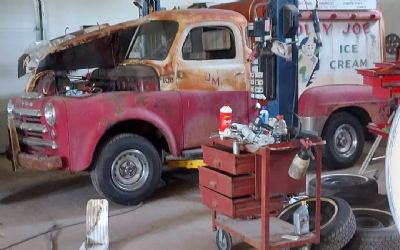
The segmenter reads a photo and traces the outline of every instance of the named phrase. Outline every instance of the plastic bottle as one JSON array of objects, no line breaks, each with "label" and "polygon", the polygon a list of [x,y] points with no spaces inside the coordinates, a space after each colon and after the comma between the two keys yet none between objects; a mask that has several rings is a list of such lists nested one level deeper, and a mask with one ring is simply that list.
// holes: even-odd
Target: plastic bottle
[{"label": "plastic bottle", "polygon": [[309,225],[309,217],[308,206],[306,202],[307,201],[301,201],[301,206],[296,209],[293,215],[294,234],[298,235],[302,235],[306,234],[310,232]]},{"label": "plastic bottle", "polygon": [[267,124],[269,120],[269,113],[267,109],[267,106],[262,106],[261,110],[260,111],[260,117],[262,121],[263,124]]},{"label": "plastic bottle", "polygon": [[226,104],[220,109],[219,126],[219,134],[225,134],[225,130],[229,128],[231,126],[232,120],[232,109]]},{"label": "plastic bottle", "polygon": [[277,118],[277,122],[275,124],[274,133],[278,136],[283,136],[287,135],[287,126],[283,115],[278,115]]}]

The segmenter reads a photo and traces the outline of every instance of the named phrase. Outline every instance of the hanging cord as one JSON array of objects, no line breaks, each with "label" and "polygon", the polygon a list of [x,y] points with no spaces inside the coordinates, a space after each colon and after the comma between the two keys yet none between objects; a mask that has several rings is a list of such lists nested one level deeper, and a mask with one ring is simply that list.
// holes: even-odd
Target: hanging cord
[{"label": "hanging cord", "polygon": [[[0,250],[4,250],[9,249],[22,244],[31,240],[47,234],[51,234],[48,236],[52,246],[56,245],[55,244],[54,239],[57,237],[58,233],[54,234],[54,232],[60,231],[64,229],[79,225],[85,224],[86,220],[84,221],[80,221],[76,223],[65,225],[54,224],[51,228],[44,232],[39,233],[35,235],[28,237],[20,241],[11,244],[5,247],[0,249]],[[136,210],[143,206],[143,203],[139,203],[139,204],[131,209],[107,216],[110,218],[122,215],[127,214]]]}]

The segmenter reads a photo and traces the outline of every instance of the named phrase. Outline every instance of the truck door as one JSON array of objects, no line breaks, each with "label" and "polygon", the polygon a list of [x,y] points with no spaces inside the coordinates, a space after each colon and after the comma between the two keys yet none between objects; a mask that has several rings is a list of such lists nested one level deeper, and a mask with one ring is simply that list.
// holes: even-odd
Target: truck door
[{"label": "truck door", "polygon": [[246,88],[248,73],[244,61],[244,49],[242,41],[242,36],[237,26],[228,23],[224,24],[219,22],[217,23],[204,23],[189,27],[183,34],[180,48],[177,52],[176,69],[177,85],[182,97],[183,110],[184,144],[185,148],[192,148],[197,147],[206,142],[211,133],[218,130],[218,118],[219,110],[224,104],[228,104],[233,108],[234,122],[248,123],[248,93]]}]

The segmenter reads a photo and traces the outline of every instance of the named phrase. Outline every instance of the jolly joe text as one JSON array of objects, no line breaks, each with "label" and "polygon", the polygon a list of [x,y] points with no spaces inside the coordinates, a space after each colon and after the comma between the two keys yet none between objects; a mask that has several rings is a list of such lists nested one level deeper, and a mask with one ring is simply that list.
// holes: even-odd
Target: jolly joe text
[{"label": "jolly joe text", "polygon": [[[368,58],[348,59],[343,59],[347,55],[358,54],[360,49],[358,44],[353,44],[349,43],[347,44],[340,44],[338,47],[334,46],[335,51],[333,51],[334,54],[339,53],[339,57],[342,59],[333,59],[329,62],[330,69],[335,70],[346,69],[363,68],[368,67]],[[358,36],[369,36],[371,32],[370,31],[370,23],[366,22],[366,23],[351,22],[353,23],[342,24],[344,28],[342,29],[334,29],[333,25],[336,23],[321,23],[321,32],[323,32],[323,36],[356,36],[358,41]],[[299,36],[309,36],[313,31],[312,24],[300,24],[299,29]],[[371,36],[370,39],[378,39]]]}]

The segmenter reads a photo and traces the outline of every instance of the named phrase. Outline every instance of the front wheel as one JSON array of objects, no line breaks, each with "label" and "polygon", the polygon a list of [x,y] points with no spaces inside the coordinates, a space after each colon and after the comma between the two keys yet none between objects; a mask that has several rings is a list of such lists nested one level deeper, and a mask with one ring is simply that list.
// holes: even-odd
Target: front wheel
[{"label": "front wheel", "polygon": [[125,205],[137,204],[150,196],[157,187],[161,177],[161,170],[162,166],[160,157],[154,146],[146,139],[140,136],[131,134],[121,134],[110,139],[101,149],[96,161],[95,166],[90,173],[93,184],[96,190],[102,195],[117,203]]},{"label": "front wheel", "polygon": [[354,165],[361,155],[362,153],[365,139],[364,134],[364,129],[360,121],[354,116],[345,112],[340,112],[333,114],[326,124],[322,137],[327,143],[324,148],[323,161],[324,164],[331,169],[337,169],[346,168]]}]

